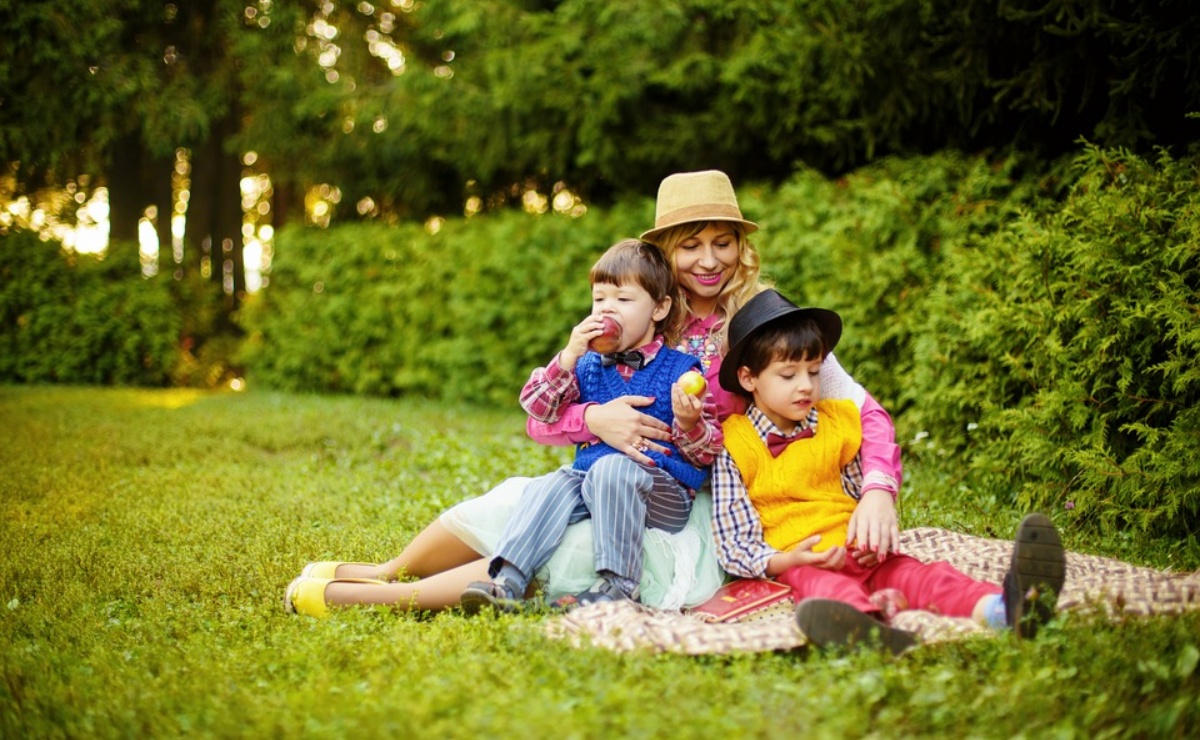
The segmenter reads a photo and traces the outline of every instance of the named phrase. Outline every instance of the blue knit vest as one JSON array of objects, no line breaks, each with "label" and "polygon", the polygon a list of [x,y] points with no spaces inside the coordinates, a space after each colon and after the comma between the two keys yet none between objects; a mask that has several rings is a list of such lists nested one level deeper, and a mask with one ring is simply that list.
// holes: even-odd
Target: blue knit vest
[{"label": "blue knit vest", "polygon": [[[615,366],[602,367],[600,354],[589,352],[577,363],[575,371],[580,387],[580,402],[604,403],[624,395],[654,396],[654,404],[638,409],[670,425],[674,422],[670,389],[673,383],[687,370],[700,368],[700,362],[690,355],[664,346],[643,369],[634,372],[628,382],[623,379]],[[659,444],[672,450],[671,456],[650,449],[644,453],[687,488],[697,490],[708,479],[708,469],[694,466],[682,459],[676,447],[668,441],[656,440]],[[606,443],[598,442],[578,444],[573,467],[578,470],[587,471],[599,458],[609,454],[624,454]]]}]

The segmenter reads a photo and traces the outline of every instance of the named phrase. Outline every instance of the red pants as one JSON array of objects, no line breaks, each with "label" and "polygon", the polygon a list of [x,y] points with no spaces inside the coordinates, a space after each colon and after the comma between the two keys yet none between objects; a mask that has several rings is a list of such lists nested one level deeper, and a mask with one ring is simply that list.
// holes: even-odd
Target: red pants
[{"label": "red pants", "polygon": [[871,593],[886,588],[899,589],[909,601],[909,608],[925,610],[952,617],[970,617],[976,604],[983,596],[1002,593],[999,586],[975,580],[958,571],[946,562],[923,563],[908,555],[891,555],[883,562],[871,568],[864,568],[848,555],[844,567],[839,571],[826,570],[811,566],[799,566],[786,571],[776,579],[792,587],[796,604],[806,598],[824,598],[846,603],[861,611],[869,613],[880,611],[868,600]]}]

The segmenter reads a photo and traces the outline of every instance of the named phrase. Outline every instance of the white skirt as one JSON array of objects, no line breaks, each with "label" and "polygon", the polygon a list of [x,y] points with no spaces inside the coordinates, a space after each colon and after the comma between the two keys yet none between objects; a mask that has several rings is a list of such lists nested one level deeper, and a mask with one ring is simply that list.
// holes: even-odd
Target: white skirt
[{"label": "white skirt", "polygon": [[[659,608],[678,609],[696,605],[710,598],[724,581],[724,574],[717,561],[711,530],[712,509],[711,494],[707,487],[698,491],[687,527],[674,535],[655,529],[647,529],[644,543],[644,568],[640,586],[642,603]],[[450,532],[485,557],[493,554],[506,524],[530,478],[514,477],[504,481],[484,495],[461,502],[442,514],[438,519]],[[547,565],[536,575],[549,601],[586,590],[596,581],[593,548],[591,519],[586,519],[568,527],[563,540]]]}]

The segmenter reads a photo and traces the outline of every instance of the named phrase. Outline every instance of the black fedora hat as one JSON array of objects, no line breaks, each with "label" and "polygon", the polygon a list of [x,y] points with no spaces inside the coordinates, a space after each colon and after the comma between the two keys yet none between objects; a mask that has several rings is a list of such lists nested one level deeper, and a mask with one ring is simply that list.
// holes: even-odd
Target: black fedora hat
[{"label": "black fedora hat", "polygon": [[748,341],[754,334],[768,325],[801,319],[810,319],[816,322],[826,342],[828,351],[832,351],[840,339],[842,332],[842,320],[836,312],[821,308],[804,308],[796,306],[775,290],[769,289],[758,294],[743,306],[730,321],[728,334],[729,350],[723,359],[719,373],[720,386],[730,392],[742,392],[738,381],[737,372]]}]

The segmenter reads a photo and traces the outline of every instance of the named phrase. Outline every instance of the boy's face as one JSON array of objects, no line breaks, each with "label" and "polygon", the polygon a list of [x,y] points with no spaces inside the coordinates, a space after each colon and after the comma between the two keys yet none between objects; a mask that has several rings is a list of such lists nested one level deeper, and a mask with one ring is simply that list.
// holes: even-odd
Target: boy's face
[{"label": "boy's face", "polygon": [[656,303],[648,292],[636,282],[629,282],[624,284],[596,283],[592,285],[592,315],[611,316],[622,328],[620,345],[618,351],[624,351],[644,345],[654,339],[656,324],[667,316],[671,305],[671,297],[666,297],[660,302]]},{"label": "boy's face", "polygon": [[794,360],[774,360],[757,376],[751,375],[750,369],[744,366],[738,369],[738,380],[742,387],[753,396],[755,405],[784,433],[791,433],[800,421],[804,420],[820,398],[820,382],[819,373],[823,359],[819,357],[814,359]]}]

